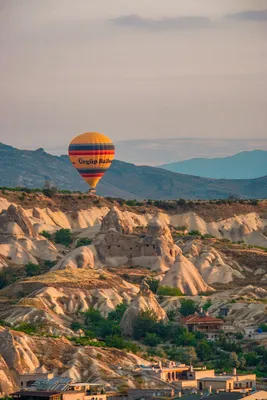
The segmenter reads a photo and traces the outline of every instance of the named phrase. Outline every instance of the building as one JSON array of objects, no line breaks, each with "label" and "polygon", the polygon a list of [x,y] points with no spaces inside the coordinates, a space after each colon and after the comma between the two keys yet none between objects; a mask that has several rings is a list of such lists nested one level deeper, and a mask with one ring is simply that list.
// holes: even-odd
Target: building
[{"label": "building", "polygon": [[90,383],[72,383],[71,378],[54,377],[51,379],[41,379],[37,380],[30,386],[11,395],[14,400],[106,400],[106,395],[103,386],[98,384]]},{"label": "building", "polygon": [[171,398],[175,397],[175,393],[173,389],[129,389],[127,393],[127,400],[141,400],[139,399],[149,400],[155,398],[159,399],[160,398]]},{"label": "building", "polygon": [[20,385],[22,389],[28,388],[34,384],[37,380],[43,379],[47,379],[51,380],[54,376],[53,373],[43,372],[34,372],[36,373],[31,373],[21,374],[20,377]]},{"label": "building", "polygon": [[[263,391],[260,391],[248,394],[247,394],[235,392],[220,392],[212,394],[211,393],[208,397],[204,397],[209,400],[261,400],[266,400],[267,398],[267,392]],[[182,400],[200,400],[204,398],[201,394],[196,394],[194,395],[190,395],[182,396]]]},{"label": "building", "polygon": [[246,392],[251,391],[256,387],[256,374],[250,374],[240,375],[236,374],[236,369],[234,369],[232,375],[218,375],[202,377],[197,380],[198,384],[197,386],[198,390],[202,391],[202,390],[211,388],[212,391],[225,391],[230,392],[235,391],[239,392],[242,391]]},{"label": "building", "polygon": [[223,320],[209,315],[208,312],[204,312],[202,310],[198,313],[180,319],[180,323],[185,327],[186,327],[189,332],[193,332],[197,331],[201,332],[205,334],[209,340],[214,340],[219,334],[221,330],[223,330],[224,321]]}]

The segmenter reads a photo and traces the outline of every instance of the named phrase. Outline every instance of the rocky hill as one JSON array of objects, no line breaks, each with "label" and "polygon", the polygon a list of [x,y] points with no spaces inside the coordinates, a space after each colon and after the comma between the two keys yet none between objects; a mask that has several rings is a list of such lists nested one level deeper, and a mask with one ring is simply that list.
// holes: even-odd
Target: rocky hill
[{"label": "rocky hill", "polygon": [[[9,392],[15,389],[19,382],[19,373],[31,372],[43,367],[58,374],[80,380],[100,380],[114,389],[140,386],[140,375],[135,372],[135,364],[148,364],[150,356],[172,357],[174,353],[171,346],[168,355],[161,346],[153,350],[155,335],[140,339],[137,322],[142,326],[142,318],[157,325],[161,336],[172,329],[172,323],[181,317],[180,308],[184,300],[189,299],[199,307],[208,305],[210,314],[216,317],[222,307],[229,310],[224,322],[241,335],[246,327],[267,323],[266,303],[267,299],[267,223],[266,202],[221,204],[206,202],[183,204],[162,203],[162,209],[150,202],[138,206],[88,195],[58,195],[50,199],[41,194],[26,194],[4,191],[0,198],[0,315],[0,382],[4,391]],[[142,386],[151,387],[158,385],[151,376],[142,376]],[[116,368],[116,360],[119,356],[123,369]]]},{"label": "rocky hill", "polygon": [[[139,166],[115,160],[103,179],[98,186],[98,191],[100,195],[130,199],[142,199],[146,198],[157,199],[175,199],[179,198],[202,199],[227,198],[231,195],[243,198],[267,198],[267,177],[255,179],[233,180],[221,180],[201,178],[197,176],[178,174],[158,168],[143,166]],[[87,191],[88,187],[79,175],[73,168],[67,156],[53,156],[40,149],[35,151],[19,150],[0,143],[0,186],[14,187],[18,186],[32,188],[43,187],[45,180],[52,180],[61,189]]]}]

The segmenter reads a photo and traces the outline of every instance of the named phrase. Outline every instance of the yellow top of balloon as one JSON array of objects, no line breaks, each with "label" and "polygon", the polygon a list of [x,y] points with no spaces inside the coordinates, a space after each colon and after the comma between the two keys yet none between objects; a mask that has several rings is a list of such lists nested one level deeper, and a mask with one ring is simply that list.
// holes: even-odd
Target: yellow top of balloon
[{"label": "yellow top of balloon", "polygon": [[75,137],[71,142],[69,146],[69,156],[72,163],[84,180],[94,189],[112,163],[115,153],[115,148],[110,138],[100,133],[94,132],[87,132]]}]

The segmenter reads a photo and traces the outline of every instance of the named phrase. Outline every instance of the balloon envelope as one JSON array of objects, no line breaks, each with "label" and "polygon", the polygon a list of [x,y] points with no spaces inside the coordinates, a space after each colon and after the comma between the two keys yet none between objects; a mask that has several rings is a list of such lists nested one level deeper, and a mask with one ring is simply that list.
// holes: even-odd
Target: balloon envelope
[{"label": "balloon envelope", "polygon": [[112,163],[115,153],[115,149],[111,140],[106,136],[100,133],[94,132],[87,132],[76,137],[72,140],[69,146],[69,156],[73,165],[86,182],[94,189]]}]

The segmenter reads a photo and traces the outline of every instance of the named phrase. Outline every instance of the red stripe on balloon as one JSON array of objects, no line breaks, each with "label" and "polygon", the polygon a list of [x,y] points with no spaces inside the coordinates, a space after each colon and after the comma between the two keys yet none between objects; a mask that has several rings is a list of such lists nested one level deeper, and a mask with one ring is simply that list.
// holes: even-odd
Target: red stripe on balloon
[{"label": "red stripe on balloon", "polygon": [[87,150],[81,151],[82,150],[75,151],[69,151],[69,155],[113,155],[115,154],[114,150],[91,150],[85,151]]},{"label": "red stripe on balloon", "polygon": [[102,177],[104,175],[104,171],[103,173],[96,173],[86,174],[82,174],[80,175],[84,178],[95,177]]}]

